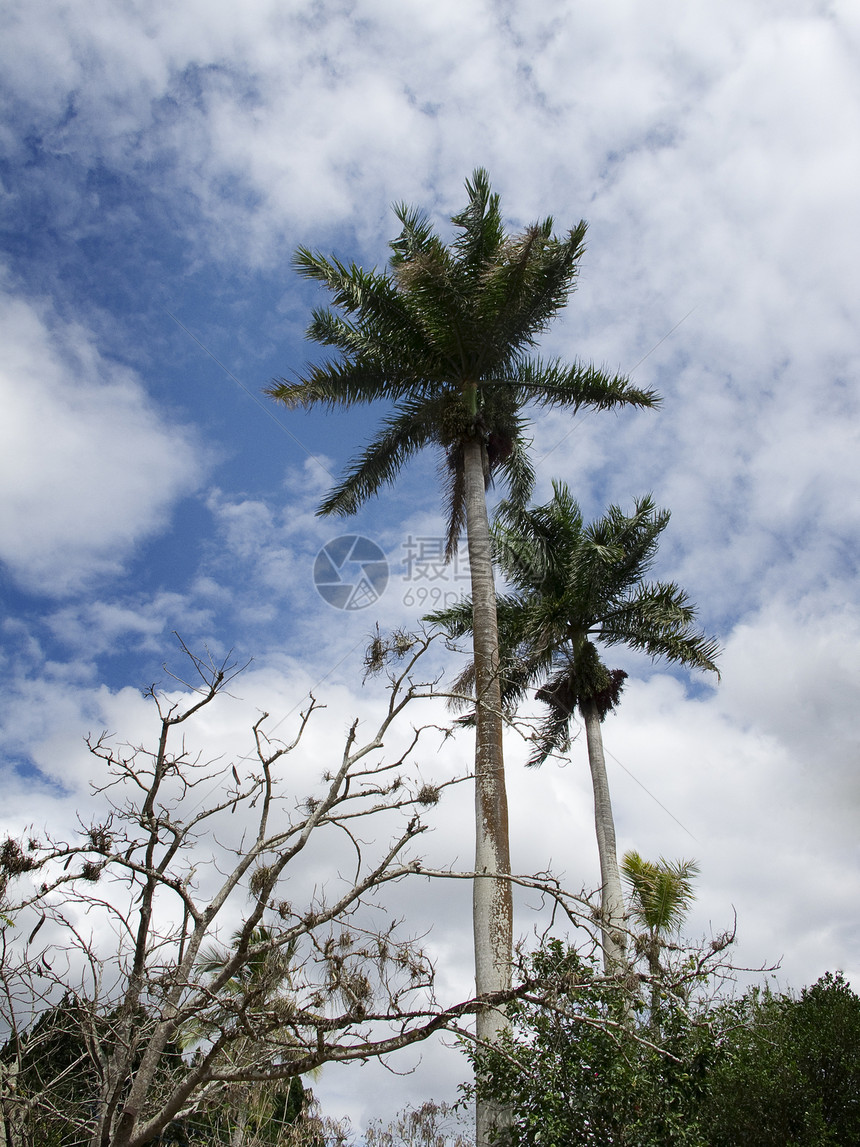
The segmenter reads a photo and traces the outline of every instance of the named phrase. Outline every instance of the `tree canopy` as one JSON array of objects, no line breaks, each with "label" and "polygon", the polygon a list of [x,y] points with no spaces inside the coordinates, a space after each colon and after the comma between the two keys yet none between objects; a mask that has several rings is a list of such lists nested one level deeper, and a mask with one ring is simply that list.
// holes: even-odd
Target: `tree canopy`
[{"label": "tree canopy", "polygon": [[500,1054],[482,1056],[483,1084],[514,1113],[507,1147],[567,1147],[574,1143],[634,1147],[824,1147],[860,1143],[860,999],[840,973],[828,973],[798,995],[753,987],[736,1000],[683,1005],[667,980],[663,1001],[661,1039],[655,1044],[648,1024],[630,1030],[621,1020],[618,992],[609,989],[592,963],[553,941],[535,956],[545,975],[568,973],[568,992],[555,1010],[519,1002],[511,1005],[513,1031]]}]

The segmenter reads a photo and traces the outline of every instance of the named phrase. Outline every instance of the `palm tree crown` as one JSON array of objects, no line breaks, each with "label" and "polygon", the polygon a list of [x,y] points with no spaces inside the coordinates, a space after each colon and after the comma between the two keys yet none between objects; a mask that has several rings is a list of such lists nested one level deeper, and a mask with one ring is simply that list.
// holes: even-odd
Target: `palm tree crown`
[{"label": "palm tree crown", "polygon": [[[565,483],[553,482],[553,498],[546,505],[525,510],[510,502],[503,504],[492,534],[497,562],[512,590],[498,599],[503,697],[510,708],[523,698],[530,687],[540,684],[536,695],[549,709],[536,737],[530,765],[540,765],[553,751],[566,751],[570,744],[570,725],[575,712],[587,702],[594,703],[601,721],[616,705],[627,673],[605,667],[600,648],[621,645],[692,668],[717,672],[718,642],[694,629],[695,607],[677,583],[644,580],[655,559],[660,536],[669,523],[669,511],[657,509],[649,496],[637,500],[631,515],[612,505],[605,516],[588,525]],[[472,604],[467,600],[428,617],[459,637],[471,629]]]},{"label": "palm tree crown", "polygon": [[657,394],[590,366],[542,360],[532,354],[536,341],[566,304],[577,278],[586,227],[583,221],[561,238],[553,235],[552,217],[535,223],[516,236],[508,236],[502,223],[498,195],[491,192],[488,173],[478,169],[467,183],[468,206],[451,220],[458,234],[450,246],[441,241],[423,212],[400,204],[394,210],[402,226],[386,271],[367,271],[302,247],[293,258],[299,274],[322,283],[330,292],[335,310],[316,309],[307,336],[339,354],[312,367],[296,381],[276,380],[267,393],[291,407],[321,403],[332,408],[384,399],[395,404],[377,436],[349,465],[343,478],[319,507],[322,514],[350,515],[383,485],[394,482],[405,462],[429,444],[440,447],[447,463],[450,553],[464,524],[464,444],[471,439],[481,442],[486,478],[499,473],[507,482],[512,499],[523,505],[532,489],[533,475],[526,452],[524,406],[606,408],[621,404],[646,407],[658,404]]},{"label": "palm tree crown", "polygon": [[631,910],[637,921],[645,927],[652,938],[658,939],[680,927],[695,897],[694,881],[700,870],[698,863],[692,860],[668,861],[663,858],[656,862],[646,860],[632,850],[624,854],[621,869],[631,893]]}]

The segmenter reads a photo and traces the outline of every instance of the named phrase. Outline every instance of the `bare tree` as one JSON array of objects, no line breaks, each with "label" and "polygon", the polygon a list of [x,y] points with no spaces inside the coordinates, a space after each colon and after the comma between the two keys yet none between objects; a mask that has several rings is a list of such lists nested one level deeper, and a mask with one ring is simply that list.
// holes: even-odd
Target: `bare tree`
[{"label": "bare tree", "polygon": [[[82,825],[75,840],[8,839],[0,845],[0,890],[3,894],[0,1006],[8,1033],[0,1075],[7,1147],[31,1147],[31,1128],[38,1124],[40,1147],[49,1142],[46,1128],[57,1127],[57,1141],[101,1147],[145,1147],[166,1129],[247,1083],[265,1085],[299,1076],[323,1064],[384,1056],[472,1017],[480,1004],[474,997],[443,1007],[433,996],[433,967],[418,942],[402,937],[378,895],[385,885],[426,872],[412,845],[425,829],[425,814],[456,779],[429,786],[411,765],[436,726],[407,726],[405,710],[434,695],[434,681],[418,681],[416,665],[434,638],[402,635],[371,648],[371,658],[391,663],[386,706],[373,733],[362,740],[355,720],[313,794],[298,802],[283,775],[322,706],[311,696],[288,744],[266,735],[266,713],[252,727],[252,752],[241,760],[213,760],[187,747],[188,730],[230,685],[240,668],[189,653],[196,679],[169,693],[150,689],[159,724],[153,747],[121,745],[105,734],[87,741],[104,772],[95,789],[105,809],[99,820]],[[309,854],[331,858],[320,884],[308,886]],[[278,992],[259,968],[276,968],[283,984]],[[224,955],[217,968],[206,954],[213,941]]]},{"label": "bare tree", "polygon": [[364,1134],[367,1147],[474,1147],[474,1134],[464,1127],[465,1120],[462,1112],[447,1103],[428,1100],[416,1108],[408,1108],[398,1114],[388,1123],[378,1120],[371,1122]]},{"label": "bare tree", "polygon": [[[475,880],[477,873],[430,866],[415,850],[429,815],[448,789],[469,775],[431,783],[421,776],[421,758],[451,732],[431,722],[413,724],[416,707],[439,696],[436,680],[418,676],[433,635],[375,635],[366,654],[367,673],[387,672],[387,692],[375,726],[362,738],[354,720],[327,760],[321,758],[328,736],[308,745],[322,706],[311,696],[287,742],[268,734],[266,713],[252,724],[249,753],[230,759],[194,749],[197,728],[216,712],[241,668],[188,652],[195,680],[148,691],[157,719],[152,746],[122,744],[106,734],[87,740],[101,771],[93,792],[100,813],[81,822],[74,839],[40,838],[33,832],[0,842],[0,1020],[7,1034],[0,1052],[0,1147],[139,1147],[198,1140],[226,1122],[211,1116],[233,1106],[244,1144],[337,1142],[329,1126],[312,1111],[304,1128],[282,1101],[303,1091],[286,1085],[324,1064],[387,1056],[445,1029],[484,1047],[475,1030],[475,1013],[519,998],[527,1005],[568,1009],[579,988],[573,982],[537,977],[528,955],[516,956],[512,987],[450,1002],[436,999],[433,966],[419,942],[401,932],[383,890],[398,880]],[[598,950],[600,913],[594,898],[568,893],[549,873],[505,878],[580,937],[580,950]],[[309,765],[320,778],[309,795],[299,799],[294,773]],[[704,967],[686,962],[681,970],[686,979],[701,977]],[[708,966],[719,946],[700,958]]]}]

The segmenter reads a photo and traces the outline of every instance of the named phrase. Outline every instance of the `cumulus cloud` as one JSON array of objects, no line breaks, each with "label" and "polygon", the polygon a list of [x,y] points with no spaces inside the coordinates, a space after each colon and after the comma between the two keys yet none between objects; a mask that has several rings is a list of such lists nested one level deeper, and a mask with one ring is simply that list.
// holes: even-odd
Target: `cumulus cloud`
[{"label": "cumulus cloud", "polygon": [[860,794],[856,779],[858,739],[850,700],[860,688],[856,609],[836,615],[815,602],[774,602],[750,618],[729,637],[722,661],[723,683],[694,702],[679,681],[661,675],[631,678],[618,715],[607,721],[604,733],[609,754],[620,849],[632,847],[647,855],[694,856],[702,865],[699,898],[690,921],[696,929],[720,928],[738,912],[741,962],[753,966],[785,959],[781,975],[797,986],[835,963],[857,978],[856,923],[850,904],[857,894],[856,823]]},{"label": "cumulus cloud", "polygon": [[48,307],[4,294],[0,298],[0,325],[5,352],[0,378],[4,413],[0,454],[0,555],[17,582],[32,592],[62,596],[97,577],[117,573],[136,544],[162,526],[177,499],[192,492],[203,474],[203,454],[189,428],[171,424],[152,407],[141,384],[127,367],[103,359],[86,330],[58,319]]},{"label": "cumulus cloud", "polygon": [[50,630],[69,649],[94,660],[103,654],[119,647],[126,649],[133,648],[136,652],[163,653],[166,633],[172,629],[179,630],[190,640],[191,635],[209,631],[213,623],[211,610],[203,606],[208,595],[202,585],[190,597],[176,593],[161,593],[147,597],[133,596],[113,600],[79,601],[61,607],[45,618]]}]

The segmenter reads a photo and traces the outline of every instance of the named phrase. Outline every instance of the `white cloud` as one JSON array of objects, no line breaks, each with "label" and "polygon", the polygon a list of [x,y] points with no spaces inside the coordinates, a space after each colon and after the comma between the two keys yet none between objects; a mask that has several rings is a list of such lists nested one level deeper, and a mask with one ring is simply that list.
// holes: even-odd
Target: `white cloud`
[{"label": "white cloud", "polygon": [[[53,634],[79,655],[94,659],[119,647],[162,654],[165,636],[171,629],[187,635],[210,630],[212,623],[210,610],[200,607],[199,601],[176,593],[160,593],[150,597],[126,600],[79,602],[60,608],[47,617],[47,623]],[[198,590],[200,598],[205,598],[206,593]]]},{"label": "white cloud", "polygon": [[856,863],[856,822],[860,796],[856,775],[858,747],[852,700],[860,687],[856,610],[837,612],[821,601],[798,606],[776,602],[738,628],[729,639],[722,662],[724,681],[710,696],[692,702],[678,682],[658,675],[647,682],[631,679],[618,715],[606,721],[606,747],[634,777],[610,763],[620,849],[635,847],[645,855],[694,856],[702,863],[701,892],[690,922],[697,928],[730,924],[733,906],[739,912],[739,961],[755,965],[785,958],[781,977],[797,986],[838,965],[857,980],[855,900],[860,886]]},{"label": "white cloud", "polygon": [[139,382],[128,368],[104,360],[84,329],[58,320],[48,308],[4,295],[0,299],[0,334],[5,348],[0,380],[4,413],[0,434],[0,555],[20,584],[37,593],[64,595],[100,575],[117,574],[136,544],[163,525],[175,500],[192,492],[201,477],[203,455],[187,428],[169,423],[152,408]]}]

